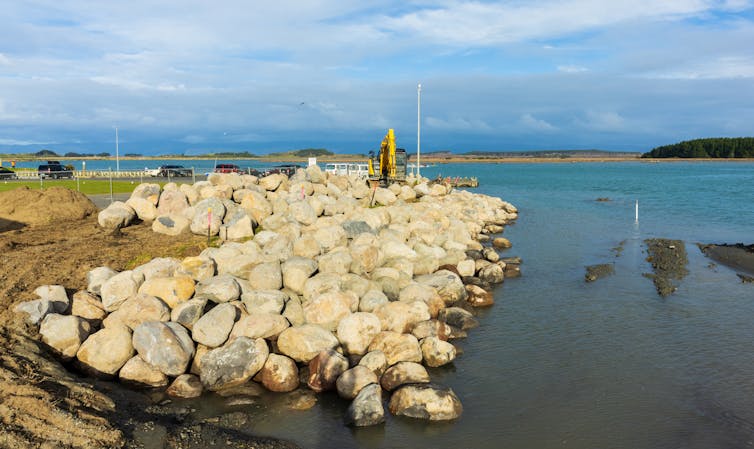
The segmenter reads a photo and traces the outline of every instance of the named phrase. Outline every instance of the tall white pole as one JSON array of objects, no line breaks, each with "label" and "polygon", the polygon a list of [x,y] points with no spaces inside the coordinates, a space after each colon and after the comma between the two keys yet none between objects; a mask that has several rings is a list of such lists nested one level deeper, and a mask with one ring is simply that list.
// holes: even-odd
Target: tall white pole
[{"label": "tall white pole", "polygon": [[116,139],[116,172],[119,173],[119,148],[118,133],[118,129],[116,125],[115,129]]},{"label": "tall white pole", "polygon": [[640,201],[636,200],[635,207],[635,223],[638,223],[639,221],[639,202]]},{"label": "tall white pole", "polygon": [[419,82],[417,89],[417,159],[416,163],[417,173],[417,178],[420,178],[420,137],[421,131],[420,133],[421,115],[421,85]]}]

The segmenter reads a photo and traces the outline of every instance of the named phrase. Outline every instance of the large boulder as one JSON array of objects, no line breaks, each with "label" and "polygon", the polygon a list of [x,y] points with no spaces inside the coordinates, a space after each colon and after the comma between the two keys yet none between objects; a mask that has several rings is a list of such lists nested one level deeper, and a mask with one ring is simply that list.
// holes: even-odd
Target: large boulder
[{"label": "large boulder", "polygon": [[430,336],[421,340],[420,345],[424,361],[425,364],[430,367],[437,367],[445,365],[453,361],[456,356],[456,349],[452,344],[435,337]]},{"label": "large boulder", "polygon": [[191,222],[190,229],[194,234],[203,235],[218,235],[226,209],[223,203],[217,198],[208,198],[201,201],[194,206],[194,214]]},{"label": "large boulder", "polygon": [[191,277],[179,275],[171,277],[154,277],[145,281],[139,288],[138,292],[148,294],[157,297],[167,304],[171,309],[175,307],[179,304],[186,301],[192,297],[195,291],[195,282]]},{"label": "large boulder", "polygon": [[125,325],[132,330],[145,321],[169,321],[171,316],[170,310],[164,302],[153,296],[141,293],[128,298],[117,310],[113,312],[105,319],[104,324],[106,327],[110,326],[115,322]]},{"label": "large boulder", "polygon": [[162,387],[168,385],[168,377],[159,370],[146,363],[140,356],[136,355],[126,362],[119,372],[119,378],[122,382],[138,386],[153,387]]},{"label": "large boulder", "polygon": [[432,274],[424,275],[416,277],[417,282],[434,287],[445,303],[449,305],[461,300],[465,300],[467,294],[462,281],[457,274],[447,270],[440,270]]},{"label": "large boulder", "polygon": [[169,396],[181,398],[193,398],[201,396],[203,388],[199,377],[193,374],[182,374],[176,378],[166,391]]},{"label": "large boulder", "polygon": [[154,232],[170,236],[177,236],[185,232],[189,229],[191,223],[189,219],[177,214],[170,215],[158,215],[152,223],[152,230]]},{"label": "large boulder", "polygon": [[429,307],[424,302],[418,301],[414,301],[410,303],[397,301],[398,302],[390,302],[381,306],[374,310],[374,314],[380,319],[382,329],[392,331],[399,333],[405,333],[410,331],[414,324],[423,321],[430,319]]},{"label": "large boulder", "polygon": [[205,388],[214,391],[243,384],[253,377],[264,365],[269,354],[269,349],[264,339],[252,339],[245,337],[239,337],[227,343],[223,346],[209,351],[202,357],[200,378]]},{"label": "large boulder", "polygon": [[337,379],[347,370],[349,365],[347,359],[339,353],[331,349],[322,351],[308,363],[309,373],[307,384],[313,391],[318,392],[326,391],[335,389]]},{"label": "large boulder", "polygon": [[387,369],[381,377],[380,382],[382,387],[387,391],[392,391],[402,385],[410,383],[428,383],[431,379],[425,367],[418,363],[412,362],[400,362]]},{"label": "large boulder", "polygon": [[71,307],[71,315],[77,316],[95,322],[100,322],[107,316],[107,312],[105,312],[104,307],[99,297],[88,291],[82,290],[77,292],[72,296]]},{"label": "large boulder", "polygon": [[458,418],[462,413],[463,408],[459,399],[451,389],[436,385],[431,384],[408,384],[399,388],[393,393],[389,403],[389,411],[395,415],[434,421],[443,420],[450,420]]},{"label": "large boulder", "polygon": [[208,299],[216,303],[225,303],[239,299],[241,294],[241,290],[239,284],[233,276],[228,274],[224,274],[202,280],[195,286],[195,294],[200,297]]},{"label": "large boulder", "polygon": [[42,320],[39,332],[42,337],[42,341],[52,348],[58,354],[65,360],[70,360],[75,356],[81,345],[87,338],[91,331],[91,327],[87,321],[77,316],[69,315],[49,314]]},{"label": "large boulder", "polygon": [[380,320],[377,316],[371,313],[357,312],[344,317],[339,323],[337,327],[337,336],[342,346],[347,354],[357,355],[361,355],[365,354],[374,337],[382,330]]},{"label": "large boulder", "polygon": [[189,276],[197,282],[203,281],[215,276],[217,268],[215,260],[210,257],[202,256],[196,256],[194,257],[188,257],[183,260],[176,272],[176,274]]},{"label": "large boulder", "polygon": [[503,282],[504,278],[504,272],[503,268],[499,265],[494,263],[490,263],[479,270],[478,277],[484,282],[491,284],[499,283]]},{"label": "large boulder", "polygon": [[133,338],[133,346],[145,362],[169,376],[177,376],[185,372],[191,359],[194,355],[194,344],[186,329],[177,323],[149,321],[141,324],[134,329]]},{"label": "large boulder", "polygon": [[160,196],[157,208],[158,215],[181,215],[189,205],[188,199],[184,192],[177,190],[164,190]]},{"label": "large boulder", "polygon": [[231,220],[220,226],[219,235],[222,240],[242,240],[254,236],[253,226],[254,228],[254,223],[251,217],[243,210],[238,210],[233,216]]},{"label": "large boulder", "polygon": [[422,355],[418,340],[413,335],[407,334],[402,334],[390,331],[383,331],[376,335],[369,347],[369,351],[380,350],[385,354],[389,366],[402,361],[422,362]]},{"label": "large boulder", "polygon": [[307,363],[322,351],[339,347],[339,341],[331,332],[317,325],[305,324],[300,326],[290,327],[279,334],[277,341],[277,345],[280,353],[290,357],[298,362]]},{"label": "large boulder", "polygon": [[194,324],[200,319],[203,314],[208,301],[202,298],[193,298],[179,304],[171,310],[170,317],[171,321],[178,323],[190,330],[192,329]]},{"label": "large boulder", "polygon": [[64,287],[60,285],[43,285],[34,289],[34,293],[41,299],[51,301],[56,312],[59,313],[67,313],[70,305],[70,301]]},{"label": "large boulder", "polygon": [[76,355],[76,357],[84,369],[95,374],[114,375],[134,354],[131,331],[125,326],[115,326],[102,329],[88,337],[81,345]]},{"label": "large boulder", "polygon": [[141,183],[135,187],[131,194],[130,198],[140,198],[149,200],[153,205],[157,205],[159,198],[161,189],[159,184],[155,183]]},{"label": "large boulder", "polygon": [[26,322],[33,325],[38,325],[47,315],[56,312],[52,301],[42,299],[20,302],[14,306],[14,312],[21,313],[26,315]]},{"label": "large boulder", "polygon": [[335,330],[340,321],[351,313],[351,308],[352,298],[348,293],[335,291],[331,291],[320,294],[313,299],[303,304],[304,316],[307,323],[319,325],[331,331]]},{"label": "large boulder", "polygon": [[311,259],[297,256],[294,256],[287,259],[282,265],[282,275],[283,285],[298,294],[303,294],[305,282],[316,272],[318,266],[316,261]]},{"label": "large boulder", "polygon": [[272,290],[252,290],[246,293],[242,294],[241,298],[246,310],[249,314],[262,313],[267,313],[280,314],[284,307],[289,295],[284,292],[274,289]]},{"label": "large boulder", "polygon": [[137,293],[140,285],[140,280],[134,275],[133,271],[127,270],[111,277],[101,285],[101,297],[104,308],[107,312],[112,312],[118,309],[125,300]]},{"label": "large boulder", "polygon": [[275,392],[289,392],[295,390],[299,385],[299,371],[295,362],[290,358],[282,355],[271,353],[267,359],[259,374],[263,385],[269,390]]},{"label": "large boulder", "polygon": [[344,398],[349,400],[355,398],[363,388],[370,384],[376,384],[378,379],[375,373],[367,367],[358,365],[345,371],[338,378],[336,382],[336,388],[339,395]]},{"label": "large boulder", "polygon": [[396,202],[398,197],[393,192],[388,189],[378,187],[374,193],[373,201],[377,204],[388,206]]},{"label": "large boulder", "polygon": [[115,201],[106,208],[99,212],[98,217],[98,224],[102,227],[108,229],[118,229],[130,225],[136,218],[136,213],[131,207],[124,203],[119,201]]},{"label": "large boulder", "polygon": [[193,325],[192,332],[192,336],[193,340],[208,347],[213,348],[220,346],[227,340],[230,333],[239,314],[238,310],[233,304],[227,303],[223,303],[216,306],[204,315]]},{"label": "large boulder", "polygon": [[283,181],[288,179],[285,175],[277,173],[278,174],[272,174],[258,179],[259,186],[268,191],[276,191]]},{"label": "large boulder", "polygon": [[452,326],[462,330],[466,330],[474,328],[478,326],[479,322],[474,318],[473,314],[459,307],[449,307],[439,312],[438,319]]},{"label": "large boulder", "polygon": [[260,290],[277,290],[283,287],[283,278],[280,263],[277,261],[271,262],[261,263],[250,269],[248,279],[253,289]]},{"label": "large boulder", "polygon": [[134,211],[139,219],[143,221],[151,221],[155,219],[158,215],[157,210],[154,203],[146,199],[138,197],[132,197],[126,201],[126,205],[131,207]]},{"label": "large boulder", "polygon": [[87,279],[87,291],[88,291],[96,295],[100,295],[102,285],[109,279],[119,273],[118,272],[108,267],[103,266],[92,269],[88,272],[86,277]]},{"label": "large boulder", "polygon": [[370,426],[380,424],[385,421],[384,414],[384,409],[382,401],[382,389],[377,383],[366,386],[362,389],[348,408],[344,420],[346,425],[358,427]]},{"label": "large boulder", "polygon": [[262,312],[257,312],[252,314],[242,316],[234,325],[229,338],[231,339],[242,336],[254,339],[259,338],[273,338],[277,336],[289,326],[288,320],[284,317],[278,314]]},{"label": "large boulder", "polygon": [[360,360],[358,365],[367,367],[379,377],[384,373],[388,366],[387,361],[385,354],[382,351],[377,350],[366,353]]}]

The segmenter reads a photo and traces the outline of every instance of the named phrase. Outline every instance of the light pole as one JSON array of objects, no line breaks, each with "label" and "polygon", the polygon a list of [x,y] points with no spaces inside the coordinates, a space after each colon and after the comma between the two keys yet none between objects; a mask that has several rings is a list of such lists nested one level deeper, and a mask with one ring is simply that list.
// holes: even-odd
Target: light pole
[{"label": "light pole", "polygon": [[118,128],[119,127],[115,126],[116,147],[116,171],[119,175],[119,149],[118,132]]},{"label": "light pole", "polygon": [[417,178],[420,178],[420,134],[421,112],[421,85],[419,82],[417,89],[417,159],[416,163],[417,171]]}]

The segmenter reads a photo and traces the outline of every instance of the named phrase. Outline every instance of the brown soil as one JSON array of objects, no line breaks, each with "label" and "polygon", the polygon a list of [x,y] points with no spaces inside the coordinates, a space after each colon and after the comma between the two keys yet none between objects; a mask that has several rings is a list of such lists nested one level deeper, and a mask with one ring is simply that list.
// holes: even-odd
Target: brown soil
[{"label": "brown soil", "polygon": [[[176,422],[175,417],[147,413],[149,403],[146,395],[123,388],[114,383],[87,378],[67,370],[38,339],[36,326],[26,325],[23,316],[13,313],[13,306],[22,301],[36,299],[33,291],[38,285],[53,284],[63,285],[71,292],[86,287],[86,273],[93,268],[105,265],[117,270],[128,269],[157,257],[183,257],[197,254],[206,247],[206,240],[200,236],[186,235],[171,237],[153,233],[149,224],[138,224],[116,232],[105,231],[97,225],[96,217],[87,212],[88,218],[64,221],[59,218],[55,224],[32,225],[0,233],[0,448],[50,448],[65,447],[88,448],[140,447],[144,444],[155,447],[207,447],[206,437],[229,443],[218,447],[293,447],[283,443],[253,438],[212,424]],[[44,219],[43,213],[33,213],[42,206],[31,198],[25,206],[12,195],[14,207],[9,219],[24,219],[28,223]],[[49,189],[52,194],[61,195],[60,202],[52,206],[58,211],[71,212],[73,216],[90,210],[91,202],[81,200],[76,194],[67,196]],[[0,200],[5,211],[10,210],[5,198]],[[47,205],[51,198],[42,196],[41,203]]]},{"label": "brown soil", "polygon": [[81,219],[91,216],[97,212],[97,208],[84,194],[61,187],[53,187],[43,190],[32,190],[27,187],[21,187],[10,191],[0,192],[0,232],[22,228],[26,226],[48,224],[58,221],[65,221]]}]

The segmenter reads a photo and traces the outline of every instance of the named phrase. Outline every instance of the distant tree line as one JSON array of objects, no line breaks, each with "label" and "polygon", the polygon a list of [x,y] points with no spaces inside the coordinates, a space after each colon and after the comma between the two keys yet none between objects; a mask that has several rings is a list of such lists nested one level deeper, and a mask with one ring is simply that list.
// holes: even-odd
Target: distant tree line
[{"label": "distant tree line", "polygon": [[641,156],[644,158],[670,158],[674,157],[679,158],[754,158],[754,137],[739,137],[737,138],[708,138],[685,141],[674,144],[657,147]]}]

